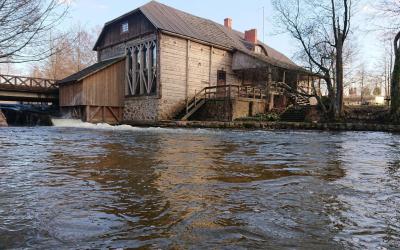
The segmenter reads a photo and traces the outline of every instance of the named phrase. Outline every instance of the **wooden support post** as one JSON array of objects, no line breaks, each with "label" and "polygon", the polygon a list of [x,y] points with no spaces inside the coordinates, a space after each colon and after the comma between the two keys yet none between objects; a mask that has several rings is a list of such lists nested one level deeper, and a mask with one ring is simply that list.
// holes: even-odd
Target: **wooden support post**
[{"label": "wooden support post", "polygon": [[286,81],[286,71],[284,71],[283,74],[283,78],[282,82],[285,83]]},{"label": "wooden support post", "polygon": [[267,75],[267,79],[266,96],[268,106],[267,111],[271,111],[273,107],[273,95],[271,94],[272,76],[272,69],[270,65],[268,68]]},{"label": "wooden support post", "polygon": [[311,87],[311,94],[312,92],[313,91],[315,86],[314,83],[314,76],[312,76],[311,79],[311,84],[310,89]]},{"label": "wooden support post", "polygon": [[319,78],[318,85],[318,93],[319,91],[318,95],[321,96],[322,96],[321,89],[321,78]]},{"label": "wooden support post", "polygon": [[89,121],[90,117],[90,106],[88,106],[90,105],[86,106],[86,109],[85,114],[86,112],[85,116],[85,120],[83,121],[87,122],[91,122]]}]

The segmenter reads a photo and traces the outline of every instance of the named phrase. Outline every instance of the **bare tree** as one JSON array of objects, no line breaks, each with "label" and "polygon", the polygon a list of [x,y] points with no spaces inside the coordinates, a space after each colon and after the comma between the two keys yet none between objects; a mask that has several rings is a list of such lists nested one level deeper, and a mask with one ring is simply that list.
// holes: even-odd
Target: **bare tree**
[{"label": "bare tree", "polygon": [[45,34],[61,21],[62,17],[66,14],[68,7],[61,0],[0,0],[0,63],[18,63],[39,60],[44,58],[49,55],[49,50],[43,48]]},{"label": "bare tree", "polygon": [[390,90],[391,100],[391,113],[392,119],[396,122],[400,122],[400,1],[396,0],[382,0],[378,9],[379,9],[386,19],[387,20],[385,28],[387,32],[392,32],[394,35],[393,46],[394,56],[394,60],[391,78],[391,86]]},{"label": "bare tree", "polygon": [[353,6],[353,0],[277,0],[273,0],[273,4],[277,12],[277,20],[279,24],[284,30],[288,31],[293,38],[297,40],[310,65],[310,69],[315,73],[322,75],[325,81],[328,92],[328,97],[330,101],[328,112],[331,118],[340,119],[343,114],[344,71],[344,62],[346,42],[349,35],[351,25]]},{"label": "bare tree", "polygon": [[394,56],[392,42],[393,37],[385,35],[383,39],[382,40],[382,46],[384,47],[384,51],[382,55],[381,59],[377,68],[381,68],[382,70],[382,78],[384,82],[385,96],[387,98],[389,98],[391,94],[390,92],[391,86],[392,72],[393,64],[393,60]]},{"label": "bare tree", "polygon": [[54,79],[62,79],[83,69],[95,63],[97,59],[97,55],[92,49],[93,45],[98,34],[98,31],[94,29],[88,30],[78,23],[72,27],[67,33],[67,35],[56,36],[49,39],[49,47],[52,51],[52,55],[42,62],[33,63],[31,74],[38,74],[39,70],[42,77]]}]

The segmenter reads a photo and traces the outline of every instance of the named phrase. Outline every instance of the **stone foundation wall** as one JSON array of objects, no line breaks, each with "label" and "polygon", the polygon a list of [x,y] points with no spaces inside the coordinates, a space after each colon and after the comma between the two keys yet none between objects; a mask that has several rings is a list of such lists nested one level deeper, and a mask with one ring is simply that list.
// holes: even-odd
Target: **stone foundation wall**
[{"label": "stone foundation wall", "polygon": [[7,121],[4,115],[0,109],[0,127],[4,127],[8,126]]},{"label": "stone foundation wall", "polygon": [[190,119],[191,120],[206,121],[231,121],[232,117],[232,102],[223,100],[209,100],[206,104],[197,111]]},{"label": "stone foundation wall", "polygon": [[234,100],[233,103],[233,108],[232,119],[234,120],[251,116],[254,116],[258,114],[265,113],[265,102],[261,100],[244,100],[238,99],[240,100]]},{"label": "stone foundation wall", "polygon": [[211,121],[230,121],[255,115],[265,113],[265,102],[261,100],[236,99],[236,100],[227,101],[225,100],[210,100],[198,111],[192,116],[190,120]]},{"label": "stone foundation wall", "polygon": [[162,99],[161,99],[159,103],[160,103],[160,105],[158,115],[158,120],[174,120],[182,110],[184,110],[186,106],[185,107],[186,103],[185,100]]},{"label": "stone foundation wall", "polygon": [[156,122],[158,119],[159,99],[152,97],[145,97],[141,98],[129,98],[125,99],[124,105],[123,120],[127,122]]}]

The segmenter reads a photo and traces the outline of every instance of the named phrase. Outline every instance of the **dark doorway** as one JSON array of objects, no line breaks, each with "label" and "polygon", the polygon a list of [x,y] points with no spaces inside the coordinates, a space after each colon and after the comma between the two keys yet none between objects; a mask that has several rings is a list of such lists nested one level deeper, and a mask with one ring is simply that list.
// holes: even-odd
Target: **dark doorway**
[{"label": "dark doorway", "polygon": [[249,109],[248,116],[250,117],[254,116],[253,111],[254,113],[253,109],[254,111],[254,102],[249,102]]},{"label": "dark doorway", "polygon": [[218,98],[227,96],[226,95],[226,87],[222,87],[222,86],[226,86],[226,71],[222,70],[218,70],[217,73],[217,89],[216,94]]}]

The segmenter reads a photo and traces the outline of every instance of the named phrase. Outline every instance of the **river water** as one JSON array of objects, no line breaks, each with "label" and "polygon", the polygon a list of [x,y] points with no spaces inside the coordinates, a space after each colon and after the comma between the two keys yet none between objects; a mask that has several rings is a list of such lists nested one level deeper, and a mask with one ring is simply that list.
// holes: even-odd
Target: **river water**
[{"label": "river water", "polygon": [[355,132],[252,131],[192,129],[138,128],[126,126],[115,127],[80,124],[71,127],[61,123],[62,127],[0,128],[0,248],[68,249],[73,248],[173,248],[177,249],[198,248],[202,249],[289,248],[315,249],[360,248],[381,249],[400,248],[400,135],[385,133]]}]

